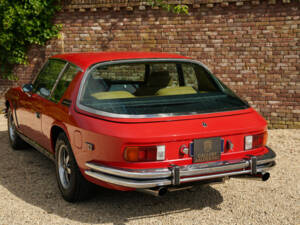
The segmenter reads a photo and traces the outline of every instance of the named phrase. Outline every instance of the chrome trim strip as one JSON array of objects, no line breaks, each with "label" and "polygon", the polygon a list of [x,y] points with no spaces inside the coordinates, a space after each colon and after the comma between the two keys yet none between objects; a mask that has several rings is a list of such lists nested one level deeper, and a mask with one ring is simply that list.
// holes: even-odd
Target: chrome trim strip
[{"label": "chrome trim strip", "polygon": [[[104,173],[111,175],[118,176],[126,178],[141,179],[148,179],[167,178],[172,176],[171,170],[163,168],[164,169],[155,169],[133,170],[127,170],[114,168],[92,163],[86,163],[85,165],[91,169],[97,172]],[[228,161],[216,162],[204,164],[196,164],[185,166],[180,166],[179,169],[180,173],[180,177],[199,175],[235,170],[247,168],[250,164],[249,161],[244,160],[238,161]]]},{"label": "chrome trim strip", "polygon": [[42,64],[41,69],[40,67],[37,73],[36,73],[31,83],[33,85],[39,75],[46,65],[48,64],[49,60],[47,60]]},{"label": "chrome trim strip", "polygon": [[51,98],[60,80],[62,76],[65,72],[66,70],[69,66],[69,62],[66,62],[66,63],[63,68],[60,72],[54,84],[50,93],[49,99]]},{"label": "chrome trim strip", "polygon": [[70,107],[72,103],[72,101],[68,99],[63,99],[61,103],[63,105],[67,107]]},{"label": "chrome trim strip", "polygon": [[274,159],[265,159],[257,161],[257,165],[261,165],[269,163],[274,161]]},{"label": "chrome trim strip", "polygon": [[251,173],[251,170],[244,170],[240,171],[236,171],[227,173],[217,174],[210,175],[197,177],[193,177],[183,178],[180,180],[182,183],[187,182],[197,181],[210,179],[219,178],[227,176],[233,176],[238,175],[247,174]]},{"label": "chrome trim strip", "polygon": [[49,152],[49,151],[38,144],[26,136],[21,133],[17,131],[17,134],[26,142],[37,150],[48,158],[52,160],[53,161],[55,161],[55,158],[53,154]]},{"label": "chrome trim strip", "polygon": [[[206,175],[208,176],[193,177],[183,178],[179,181],[183,183],[186,182],[190,182],[204,180],[219,178],[231,176],[235,176],[242,175],[251,174],[252,170],[251,169],[249,170],[245,170],[230,172],[220,174]],[[257,173],[259,173],[264,172],[266,168],[262,167],[258,168],[257,169]]]},{"label": "chrome trim strip", "polygon": [[273,150],[266,146],[266,147],[269,151],[269,152],[263,155],[259,156],[257,156],[257,165],[260,165],[269,163],[274,162],[275,157],[276,159],[276,154]]},{"label": "chrome trim strip", "polygon": [[85,174],[96,179],[107,182],[113,184],[131,188],[151,188],[161,186],[171,185],[171,180],[166,179],[152,180],[133,180],[119,177],[115,177],[108,175],[102,174],[95,172],[89,171],[85,171]]},{"label": "chrome trim strip", "polygon": [[[229,162],[231,161],[220,162],[214,163],[215,165],[216,166],[210,165],[205,166],[207,167],[195,169],[196,166],[197,168],[197,164],[194,168],[191,168],[191,166],[187,166],[186,168],[181,168],[180,173],[180,177],[192,176],[199,175],[214,173],[230,171],[235,170],[243,169],[249,167],[249,161],[242,160],[242,161],[234,163]],[[201,167],[201,164],[198,165]]]},{"label": "chrome trim strip", "polygon": [[[83,76],[79,89],[78,96],[77,94],[76,106],[80,109],[90,113],[102,116],[113,118],[135,118],[133,119],[140,118],[159,118],[177,116],[195,115],[200,114],[205,114],[203,113],[196,112],[182,113],[171,113],[149,114],[133,115],[129,114],[120,114],[112,113],[95,109],[85,106],[80,103],[81,95],[82,97],[83,88],[84,84],[85,84],[89,74],[95,67],[102,66],[127,63],[132,63],[155,62],[168,62],[193,63],[202,67],[209,73],[212,78],[221,89],[224,90],[224,89],[221,85],[214,77],[209,69],[205,65],[198,61],[189,59],[163,58],[165,59],[136,59],[124,60],[108,61],[95,64],[88,68]],[[207,114],[209,113],[204,113]]]},{"label": "chrome trim strip", "polygon": [[[174,175],[173,171],[175,167],[179,169],[178,180],[177,184],[184,182],[191,182],[231,176],[250,174],[248,175],[255,175],[257,173],[265,172],[275,166],[275,160],[276,154],[268,147],[269,152],[264,155],[256,157],[255,156],[248,159],[235,160],[216,162],[201,164],[195,164],[184,166],[176,166],[172,168],[133,170],[118,169],[92,163],[86,163],[86,166],[91,170],[85,170],[85,174],[99,180],[114,184],[131,188],[151,188],[161,186],[175,185],[173,181],[174,179]],[[253,174],[252,164],[257,172]]]},{"label": "chrome trim strip", "polygon": [[[116,177],[108,175],[86,170],[85,174],[98,180],[99,180],[113,184],[130,188],[134,188],[138,189],[145,188],[151,188],[172,185],[172,181],[169,179],[144,180],[135,180],[118,177]],[[251,170],[243,170],[241,171],[237,171],[218,174],[194,177],[181,178],[180,183],[199,181],[204,180],[208,180],[212,179],[225,177],[229,176],[233,176],[251,174]],[[258,169],[258,172],[262,172],[265,170],[263,169]]]},{"label": "chrome trim strip", "polygon": [[122,170],[104,166],[95,164],[93,163],[86,163],[85,165],[91,169],[95,171],[108,174],[122,177],[126,178],[143,179],[147,179],[152,178],[150,179],[162,178],[166,178],[171,176],[172,175],[170,170],[168,169],[154,169],[148,170],[150,169],[140,170]]}]

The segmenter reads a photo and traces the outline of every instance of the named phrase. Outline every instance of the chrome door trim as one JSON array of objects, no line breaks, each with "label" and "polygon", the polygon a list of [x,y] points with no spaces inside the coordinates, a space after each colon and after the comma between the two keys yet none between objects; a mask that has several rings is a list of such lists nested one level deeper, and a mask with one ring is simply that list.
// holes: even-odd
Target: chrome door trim
[{"label": "chrome door trim", "polygon": [[70,65],[69,62],[66,62],[65,66],[63,68],[60,72],[51,90],[50,95],[48,98],[50,99],[52,97],[53,93],[55,90],[61,78],[65,72],[66,70],[69,66]]},{"label": "chrome door trim", "polygon": [[34,77],[31,83],[32,85],[34,83],[41,72],[47,64],[48,64],[49,60],[46,60],[42,65],[38,72],[37,73]]}]

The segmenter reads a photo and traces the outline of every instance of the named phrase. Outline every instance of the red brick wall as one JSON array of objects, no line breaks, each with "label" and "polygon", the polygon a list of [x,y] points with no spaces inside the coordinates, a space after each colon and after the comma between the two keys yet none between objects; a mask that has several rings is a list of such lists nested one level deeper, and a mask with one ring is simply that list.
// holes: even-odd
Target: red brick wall
[{"label": "red brick wall", "polygon": [[[300,127],[300,31],[300,18],[299,1],[292,0],[246,1],[222,1],[218,4],[214,3],[219,1],[200,1],[196,4],[190,5],[190,14],[179,16],[156,9],[142,6],[136,6],[121,8],[110,8],[110,4],[102,8],[90,1],[90,4],[83,4],[82,1],[75,0],[56,16],[55,22],[63,25],[62,33],[65,38],[58,40],[52,40],[43,49],[35,46],[29,51],[30,64],[26,66],[21,66],[14,68],[20,79],[19,84],[27,82],[35,75],[42,62],[52,54],[64,52],[97,51],[158,51],[179,53],[199,60],[206,64],[217,76],[251,104],[255,108],[268,120],[271,128],[291,128]],[[0,81],[1,91],[8,85]]]}]

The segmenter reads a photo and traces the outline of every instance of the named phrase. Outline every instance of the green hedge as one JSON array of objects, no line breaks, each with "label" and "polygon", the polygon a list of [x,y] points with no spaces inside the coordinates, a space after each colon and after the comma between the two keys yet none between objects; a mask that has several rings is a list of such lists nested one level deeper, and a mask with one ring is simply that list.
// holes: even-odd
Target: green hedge
[{"label": "green hedge", "polygon": [[0,76],[3,78],[10,78],[11,74],[11,70],[15,64],[27,64],[27,59],[26,54],[28,47],[32,44],[44,45],[47,40],[57,36],[61,26],[52,24],[52,19],[57,10],[59,10],[59,0],[0,0]]}]

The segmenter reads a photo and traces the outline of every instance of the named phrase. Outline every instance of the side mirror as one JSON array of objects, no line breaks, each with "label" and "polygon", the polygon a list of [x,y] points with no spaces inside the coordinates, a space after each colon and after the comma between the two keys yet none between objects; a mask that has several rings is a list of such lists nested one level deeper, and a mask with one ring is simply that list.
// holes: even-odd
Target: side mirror
[{"label": "side mirror", "polygon": [[23,84],[22,90],[26,93],[30,92],[34,89],[33,88],[32,84],[25,84],[24,86]]},{"label": "side mirror", "polygon": [[47,89],[42,87],[42,89],[41,87],[39,91],[41,95],[41,96],[46,97],[46,98],[50,96],[50,91]]}]

